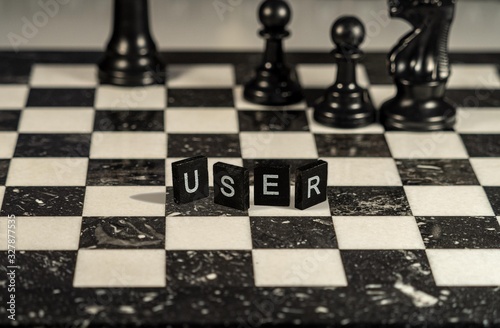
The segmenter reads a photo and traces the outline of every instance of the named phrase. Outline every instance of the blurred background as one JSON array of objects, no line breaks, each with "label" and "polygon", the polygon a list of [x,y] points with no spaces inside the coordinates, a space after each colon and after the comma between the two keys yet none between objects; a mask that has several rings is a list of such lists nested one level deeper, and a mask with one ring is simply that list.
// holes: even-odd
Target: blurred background
[{"label": "blurred background", "polygon": [[[102,50],[109,35],[111,26],[112,0],[0,0],[0,47],[4,50],[16,48],[21,49],[41,49],[45,48]],[[256,11],[260,1],[252,0],[150,0],[150,8],[153,32],[161,50],[198,50],[241,51],[262,49],[262,41],[257,36],[256,32],[259,27],[256,17]],[[332,46],[329,37],[329,27],[338,16],[348,14],[357,15],[366,23],[368,36],[363,48],[374,51],[387,51],[409,27],[405,22],[388,19],[386,0],[289,0],[295,13],[290,28],[292,36],[286,43],[287,49],[295,51],[306,50],[330,50]],[[456,18],[450,40],[451,51],[500,51],[500,1],[492,0],[458,0]]]}]

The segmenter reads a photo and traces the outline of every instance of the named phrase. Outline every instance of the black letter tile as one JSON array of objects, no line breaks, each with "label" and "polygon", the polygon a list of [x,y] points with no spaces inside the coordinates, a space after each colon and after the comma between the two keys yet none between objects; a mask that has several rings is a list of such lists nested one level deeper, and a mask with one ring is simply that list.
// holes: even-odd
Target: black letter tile
[{"label": "black letter tile", "polygon": [[324,161],[320,160],[301,167],[296,170],[295,187],[295,207],[302,210],[309,208],[326,200],[327,196],[327,185],[328,163]]},{"label": "black letter tile", "polygon": [[214,203],[244,211],[246,211],[249,207],[249,170],[245,168],[232,165],[220,162],[214,164],[213,170],[214,176]]},{"label": "black letter tile", "polygon": [[284,165],[266,166],[262,165],[255,168],[254,173],[255,180],[254,185],[255,185],[254,194],[255,205],[287,206],[289,206],[290,200],[290,172],[289,174],[290,166],[288,165]]},{"label": "black letter tile", "polygon": [[173,186],[174,192],[174,201],[178,204],[183,204],[208,197],[209,193],[208,176],[208,166],[207,158],[204,156],[197,156],[172,163]]}]

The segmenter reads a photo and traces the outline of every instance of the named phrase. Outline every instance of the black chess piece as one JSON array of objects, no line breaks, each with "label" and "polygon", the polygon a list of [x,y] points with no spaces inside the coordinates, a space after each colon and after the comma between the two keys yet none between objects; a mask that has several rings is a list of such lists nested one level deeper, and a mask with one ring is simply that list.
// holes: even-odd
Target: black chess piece
[{"label": "black chess piece", "polygon": [[261,5],[259,11],[259,18],[264,27],[259,33],[266,41],[266,46],[261,65],[256,68],[255,76],[245,85],[244,92],[244,98],[250,102],[262,105],[277,106],[289,105],[300,102],[303,98],[303,92],[295,73],[285,63],[282,42],[284,38],[290,34],[285,28],[291,18],[291,10],[289,6],[285,1],[279,0],[266,0]]},{"label": "black chess piece", "polygon": [[454,16],[455,0],[397,0],[389,0],[390,16],[406,20],[413,26],[413,30],[404,36],[389,54],[389,69],[397,88],[397,95],[382,105],[381,110],[381,122],[388,129],[401,130],[428,131],[445,130],[453,127],[456,120],[456,107],[445,99],[446,84],[450,74],[450,68],[448,50],[448,36]]},{"label": "black chess piece", "polygon": [[149,25],[148,0],[115,0],[114,5],[114,20],[112,36],[109,42],[103,58],[99,64],[99,78],[102,84],[110,84],[122,86],[140,86],[156,84],[163,84],[165,81],[165,65],[160,58],[157,49],[150,32]]},{"label": "black chess piece", "polygon": [[324,125],[339,128],[359,128],[370,124],[374,122],[376,117],[375,111],[371,100],[368,91],[362,88],[357,84],[356,75],[356,67],[358,63],[364,55],[362,51],[359,47],[365,37],[365,28],[361,21],[355,17],[349,16],[340,17],[332,26],[331,31],[331,38],[336,47],[332,52],[338,67],[336,80],[334,84],[327,89],[324,96],[316,101],[314,115],[315,120]]}]

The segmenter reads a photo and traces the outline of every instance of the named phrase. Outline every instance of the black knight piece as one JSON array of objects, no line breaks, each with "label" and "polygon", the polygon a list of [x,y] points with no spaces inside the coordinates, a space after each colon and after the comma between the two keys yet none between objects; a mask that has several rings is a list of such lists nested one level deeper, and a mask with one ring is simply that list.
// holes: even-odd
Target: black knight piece
[{"label": "black knight piece", "polygon": [[400,18],[407,21],[413,26],[413,30],[403,37],[390,53],[389,58],[389,69],[397,88],[397,96],[383,104],[381,108],[381,121],[387,129],[423,131],[434,131],[452,128],[456,120],[456,107],[444,99],[446,88],[446,84],[450,74],[450,68],[448,50],[448,35],[453,20],[456,0],[389,0],[390,12],[392,17]]},{"label": "black knight piece", "polygon": [[110,84],[124,86],[141,86],[155,84],[163,84],[165,81],[165,66],[160,58],[155,44],[150,33],[149,27],[148,0],[115,0],[114,5],[114,22],[112,35],[107,47],[104,57],[99,64],[99,79],[102,84]]},{"label": "black knight piece", "polygon": [[358,62],[362,57],[363,53],[359,48],[365,37],[365,29],[361,21],[355,17],[349,16],[339,18],[332,26],[331,31],[331,36],[332,40],[337,47],[331,52],[337,63],[337,77],[335,83],[327,89],[325,95],[316,102],[315,107],[314,116],[315,120],[322,124],[333,127],[340,128],[359,128],[370,124],[374,122],[376,117],[374,108],[367,90],[362,88],[357,84],[356,77],[356,66]]},{"label": "black knight piece", "polygon": [[291,10],[287,3],[281,0],[266,0],[261,5],[259,11],[259,18],[264,27],[259,33],[266,41],[266,48],[264,54],[262,64],[256,70],[255,76],[245,85],[244,92],[244,98],[250,102],[262,105],[277,106],[289,105],[300,102],[303,98],[302,89],[294,72],[285,64],[282,44],[282,40],[290,34],[285,28],[291,18]]}]

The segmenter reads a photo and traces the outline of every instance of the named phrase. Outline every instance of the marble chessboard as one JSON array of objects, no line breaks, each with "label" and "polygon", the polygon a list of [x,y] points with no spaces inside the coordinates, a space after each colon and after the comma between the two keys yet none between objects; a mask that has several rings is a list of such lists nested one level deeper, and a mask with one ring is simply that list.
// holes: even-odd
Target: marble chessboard
[{"label": "marble chessboard", "polygon": [[[454,130],[431,133],[385,131],[378,123],[358,130],[338,130],[322,126],[313,121],[311,106],[333,80],[336,69],[327,53],[292,53],[288,55],[304,87],[308,101],[286,108],[259,107],[243,101],[242,85],[259,59],[259,53],[164,52],[168,68],[167,84],[141,88],[124,88],[98,84],[96,77],[97,52],[0,52],[0,286],[7,289],[8,216],[16,216],[16,312],[19,325],[70,325],[78,327],[113,325],[254,327],[264,325],[290,326],[437,325],[457,324],[500,325],[500,96],[499,53],[451,53],[453,74],[449,82],[448,98],[459,106],[458,122]],[[286,162],[295,168],[319,158],[328,162],[328,201],[303,211],[293,208],[293,185],[291,207],[252,206],[245,212],[213,204],[213,197],[180,206],[173,203],[171,162],[197,155],[207,155],[210,169],[217,160],[252,169],[261,162]],[[377,107],[395,91],[386,71],[385,53],[368,53],[358,72],[360,83],[367,87]],[[9,324],[5,306],[1,306],[0,325]]]}]

